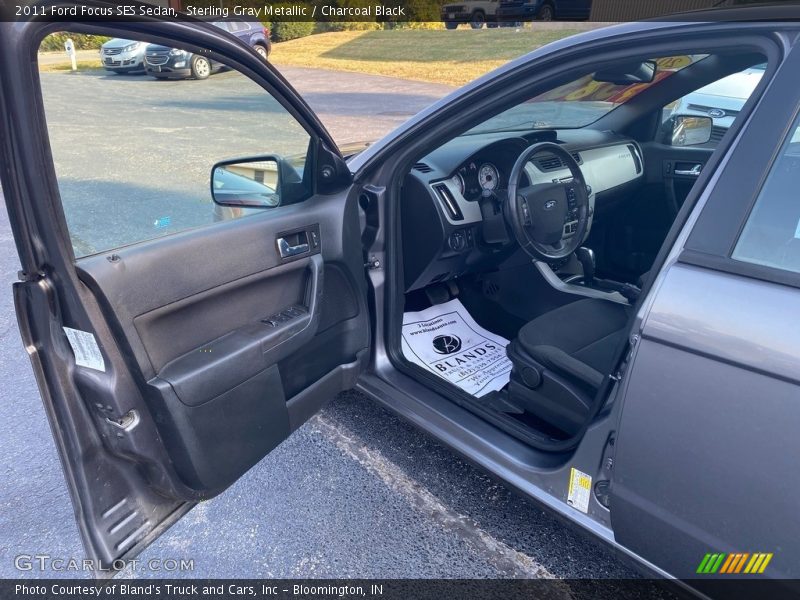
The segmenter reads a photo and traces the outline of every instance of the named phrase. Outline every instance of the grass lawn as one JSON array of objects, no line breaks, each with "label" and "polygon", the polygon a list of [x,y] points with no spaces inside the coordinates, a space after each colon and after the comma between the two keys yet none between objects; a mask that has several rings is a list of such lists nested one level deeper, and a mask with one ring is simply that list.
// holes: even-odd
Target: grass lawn
[{"label": "grass lawn", "polygon": [[519,56],[547,43],[577,33],[571,30],[552,31],[539,31],[528,29],[497,28],[493,29],[352,31],[318,34],[273,45],[270,61],[279,66],[300,66],[359,72],[454,85],[461,85]]},{"label": "grass lawn", "polygon": [[[68,59],[65,58],[63,62],[49,64],[39,63],[39,70],[42,72],[54,72],[71,71],[71,64]],[[77,69],[80,71],[101,69],[102,67],[101,63],[99,59],[92,59],[88,60],[77,60]]]}]

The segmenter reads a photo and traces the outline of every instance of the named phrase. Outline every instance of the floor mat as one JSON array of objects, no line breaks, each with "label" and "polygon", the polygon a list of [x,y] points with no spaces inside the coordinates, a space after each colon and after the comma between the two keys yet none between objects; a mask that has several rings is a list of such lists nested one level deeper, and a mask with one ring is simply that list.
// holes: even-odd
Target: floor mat
[{"label": "floor mat", "polygon": [[490,392],[500,390],[508,383],[512,364],[506,355],[507,340],[480,327],[469,314],[460,301],[456,299],[421,311],[404,313],[402,331],[402,350],[406,359],[424,368],[468,393],[480,397]]}]

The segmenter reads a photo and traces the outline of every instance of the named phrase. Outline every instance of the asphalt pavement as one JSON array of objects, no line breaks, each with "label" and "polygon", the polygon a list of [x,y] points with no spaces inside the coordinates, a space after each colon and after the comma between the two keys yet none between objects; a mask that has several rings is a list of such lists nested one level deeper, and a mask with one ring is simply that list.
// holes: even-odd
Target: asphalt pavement
[{"label": "asphalt pavement", "polygon": [[[197,506],[141,555],[141,559],[193,559],[194,570],[170,575],[197,577],[385,577],[476,578],[492,577],[627,578],[636,575],[606,550],[572,531],[531,502],[520,497],[357,392],[338,395],[321,414],[310,421],[224,493]],[[0,313],[0,577],[73,575],[51,571],[20,573],[14,566],[15,555],[44,553],[63,558],[84,556],[59,462],[33,376],[17,330],[10,287],[16,277],[18,262],[5,211],[0,212]],[[376,138],[448,91],[448,87],[356,74],[289,68],[283,71],[317,111],[340,143]],[[99,75],[51,74],[46,85],[68,86]],[[211,92],[201,87],[214,81],[147,84],[153,87],[187,85],[200,96]],[[164,574],[141,570],[122,572],[121,577],[150,577]],[[115,85],[143,86],[120,77]],[[119,141],[128,144],[133,133]]]}]

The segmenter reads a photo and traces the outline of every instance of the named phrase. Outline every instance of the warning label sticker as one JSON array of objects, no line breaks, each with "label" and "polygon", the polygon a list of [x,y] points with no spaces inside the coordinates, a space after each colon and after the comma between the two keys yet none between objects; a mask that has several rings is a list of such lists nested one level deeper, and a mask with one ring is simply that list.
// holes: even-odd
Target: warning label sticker
[{"label": "warning label sticker", "polygon": [[76,365],[89,368],[99,371],[105,372],[105,363],[94,335],[91,333],[66,327],[62,327],[65,333],[75,356]]},{"label": "warning label sticker", "polygon": [[402,350],[406,358],[469,393],[478,397],[502,389],[508,382],[512,365],[505,352],[508,341],[484,329],[477,324],[458,299],[439,304],[422,311],[405,313],[402,330]]},{"label": "warning label sticker", "polygon": [[587,513],[589,504],[592,482],[592,477],[572,467],[570,471],[570,479],[569,483],[567,503],[571,506],[584,513]]}]

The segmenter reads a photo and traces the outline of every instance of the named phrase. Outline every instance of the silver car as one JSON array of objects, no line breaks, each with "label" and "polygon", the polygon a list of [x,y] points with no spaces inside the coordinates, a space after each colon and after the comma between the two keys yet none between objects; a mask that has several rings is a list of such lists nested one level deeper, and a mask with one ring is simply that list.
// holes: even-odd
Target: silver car
[{"label": "silver car", "polygon": [[766,69],[766,62],[740,71],[708,85],[681,98],[675,105],[673,109],[673,114],[685,114],[711,117],[713,121],[713,129],[710,143],[717,143],[727,131],[760,81]]},{"label": "silver car", "polygon": [[118,38],[114,38],[101,45],[100,53],[100,57],[103,68],[109,71],[120,74],[133,73],[144,73],[144,56],[147,43]]}]

